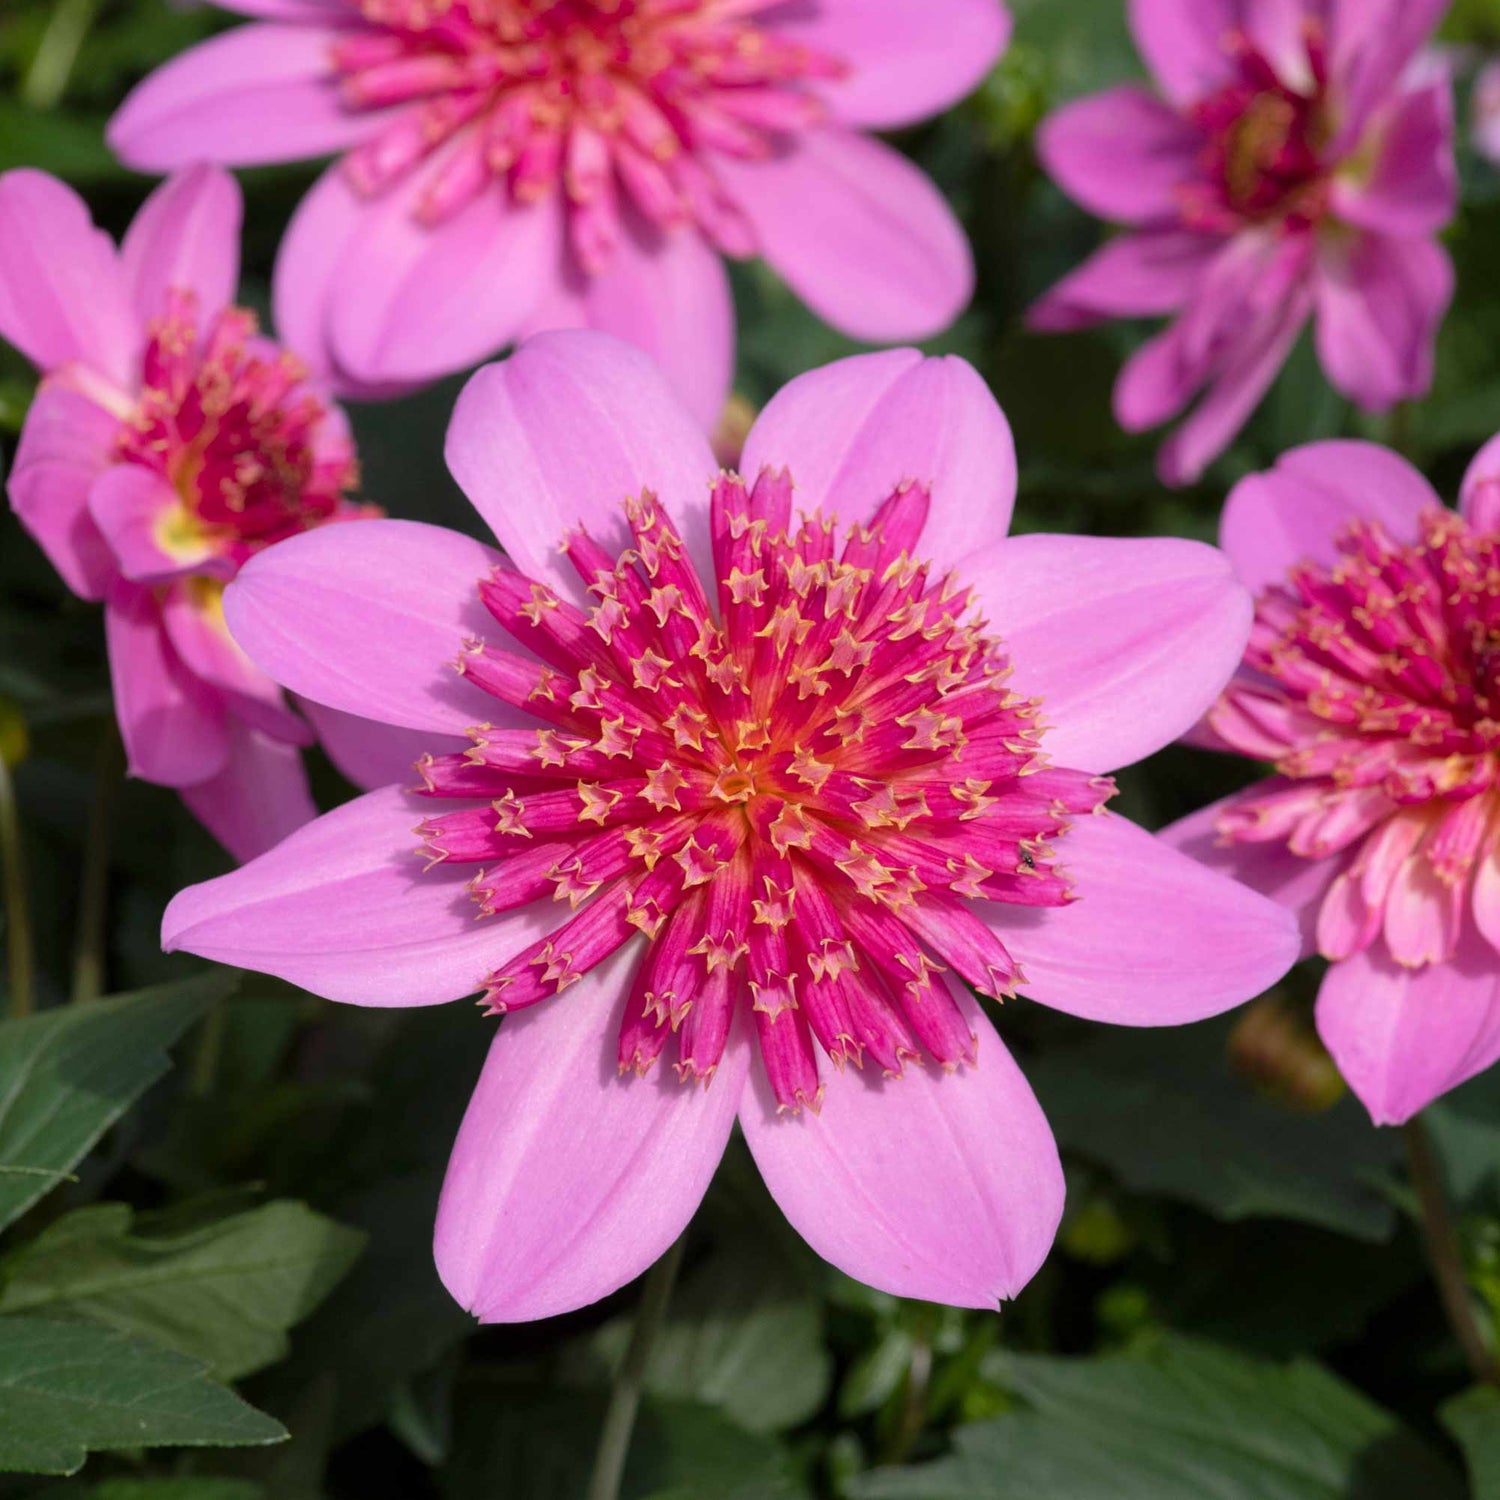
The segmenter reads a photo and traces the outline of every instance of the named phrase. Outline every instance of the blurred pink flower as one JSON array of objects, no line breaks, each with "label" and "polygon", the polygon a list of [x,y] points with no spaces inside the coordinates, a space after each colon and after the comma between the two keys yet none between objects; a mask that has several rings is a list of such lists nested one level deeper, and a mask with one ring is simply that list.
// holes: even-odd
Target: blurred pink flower
[{"label": "blurred pink flower", "polygon": [[1493,59],[1481,67],[1475,78],[1471,102],[1473,139],[1478,150],[1492,163],[1500,164],[1500,59]]},{"label": "blurred pink flower", "polygon": [[425,735],[418,789],[392,784],[325,816],[240,872],[181,893],[165,916],[165,946],[280,975],[331,999],[374,1006],[432,1005],[481,991],[503,1020],[457,1142],[438,1218],[437,1265],[455,1297],[486,1320],[534,1319],[590,1303],[637,1275],[682,1232],[738,1119],[770,1190],[814,1249],[857,1278],[902,1295],[987,1307],[1025,1284],[1049,1249],[1063,1203],[1057,1150],[1032,1094],[961,979],[996,998],[1014,991],[1080,1016],[1144,1025],[1180,1023],[1233,1006],[1280,976],[1298,950],[1291,916],[1101,809],[1110,770],[1153,751],[1207,710],[1243,651],[1252,604],[1219,552],[1191,541],[1006,537],[1017,473],[1006,419],[969,365],[901,351],[855,358],[799,378],[770,403],[746,441],[743,479],[718,471],[706,438],[642,353],[593,332],[542,335],[468,383],[448,433],[449,465],[509,556],[434,527],[385,520],[294,539],[247,565],[225,600],[234,633],[261,666],[298,694],[394,726],[393,764]]},{"label": "blurred pink flower", "polygon": [[1131,432],[1150,428],[1178,416],[1201,391],[1202,400],[1163,447],[1159,469],[1167,484],[1190,483],[1224,450],[1265,394],[1309,318],[1316,318],[1316,352],[1336,389],[1372,412],[1426,393],[1432,381],[1434,335],[1452,295],[1452,265],[1435,238],[1456,211],[1452,90],[1445,68],[1416,54],[1446,7],[1446,0],[1130,0],[1131,25],[1161,93],[1130,84],[1069,104],[1045,121],[1038,142],[1044,164],[1065,192],[1090,211],[1128,227],[1032,307],[1031,326],[1061,332],[1112,318],[1172,316],[1172,323],[1130,358],[1115,388],[1115,416]]},{"label": "blurred pink flower", "polygon": [[1500,590],[1500,439],[1481,452],[1464,484],[1459,514],[1445,509],[1421,475],[1386,449],[1362,443],[1326,443],[1293,450],[1273,470],[1239,484],[1224,513],[1221,541],[1244,582],[1261,596],[1243,671],[1209,716],[1199,739],[1271,763],[1278,775],[1176,824],[1164,838],[1288,905],[1302,921],[1305,948],[1332,961],[1316,1006],[1319,1031],[1351,1086],[1379,1124],[1399,1123],[1500,1056]]},{"label": "blurred pink flower", "polygon": [[258,335],[253,315],[230,304],[238,280],[241,197],[231,176],[201,165],[172,177],[148,198],[118,249],[92,224],[85,204],[66,186],[44,173],[22,168],[0,176],[0,334],[35,363],[44,376],[22,432],[7,488],[14,510],[74,593],[103,602],[115,704],[132,774],[179,790],[193,813],[240,859],[261,853],[315,814],[298,750],[313,738],[274,684],[250,663],[224,628],[222,586],[246,560],[288,535],[371,511],[345,498],[358,482],[354,450],[342,413],[308,384],[299,360]]},{"label": "blurred pink flower", "polygon": [[764,256],[816,313],[850,336],[878,342],[923,338],[947,328],[970,298],[973,267],[964,234],[942,196],[903,156],[859,132],[908,124],[941,111],[975,86],[1003,49],[1011,23],[1001,0],[650,0],[259,0],[219,0],[223,7],[261,19],[187,51],[141,84],[111,122],[110,143],[129,165],[159,171],[204,157],[232,166],[344,153],[308,196],[292,222],[276,274],[277,324],[349,390],[419,383],[471,365],[532,330],[586,325],[613,333],[651,352],[706,430],[718,419],[733,371],[734,313],[722,257]]}]

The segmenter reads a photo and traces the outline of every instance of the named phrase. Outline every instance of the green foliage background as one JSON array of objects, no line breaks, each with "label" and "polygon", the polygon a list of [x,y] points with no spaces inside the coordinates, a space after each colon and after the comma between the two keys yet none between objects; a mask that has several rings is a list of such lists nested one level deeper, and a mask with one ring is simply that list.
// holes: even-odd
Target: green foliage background
[{"label": "green foliage background", "polygon": [[[477,1331],[440,1289],[430,1262],[431,1220],[447,1151],[493,1025],[468,1006],[380,1015],[336,1008],[260,977],[214,974],[157,952],[159,912],[177,888],[223,869],[224,858],[167,792],[119,781],[99,617],[66,592],[8,514],[0,517],[0,742],[18,784],[43,1010],[0,1025],[0,1498],[60,1495],[127,1500],[570,1500],[582,1493],[600,1417],[639,1291],[545,1324]],[[1424,1268],[1398,1141],[1336,1092],[1306,1024],[1316,974],[1298,972],[1257,1016],[1256,1046],[1234,1017],[1170,1033],[1093,1030],[1015,1001],[997,1019],[1040,1094],[1066,1151],[1070,1205],[1056,1251],[1034,1283],[997,1317],[901,1302],[858,1286],[815,1260],[785,1226],[736,1142],[689,1237],[685,1274],[656,1353],[624,1487],[631,1500],[1332,1500],[1500,1500],[1500,1394],[1469,1383]],[[1140,328],[1032,339],[1018,325],[1026,303],[1084,255],[1101,234],[1037,173],[1030,134],[1053,103],[1136,74],[1120,0],[1015,0],[1017,39],[1002,65],[966,106],[901,140],[959,207],[977,250],[980,296],[942,346],[965,354],[992,382],[1017,432],[1023,529],[1212,537],[1228,485],[1296,443],[1347,433],[1398,445],[1450,495],[1473,450],[1500,424],[1500,176],[1464,151],[1464,208],[1449,237],[1460,275],[1431,399],[1380,423],[1361,419],[1329,389],[1303,347],[1235,448],[1196,491],[1167,494],[1153,477],[1153,441],[1124,436],[1109,416],[1110,383]],[[116,234],[150,185],[111,162],[102,124],[133,80],[225,19],[158,0],[7,0],[0,12],[0,167],[40,165],[72,181]],[[1482,1321],[1500,1318],[1500,1076],[1464,1087],[1430,1115]],[[399,403],[353,411],[370,496],[394,514],[475,528],[439,457],[458,379]],[[742,394],[757,404],[797,372],[849,351],[759,266],[738,268]],[[1175,749],[1125,777],[1123,807],[1153,827],[1227,791],[1243,770]],[[249,172],[244,300],[264,308],[275,243],[312,170]],[[0,345],[0,444],[14,442],[34,383],[26,363]],[[1459,0],[1445,28],[1453,43],[1500,48],[1500,0]],[[118,999],[67,1004],[80,957]],[[1272,1091],[1248,1077],[1250,1052],[1282,1080]],[[348,790],[319,764],[319,794],[332,803]]]}]

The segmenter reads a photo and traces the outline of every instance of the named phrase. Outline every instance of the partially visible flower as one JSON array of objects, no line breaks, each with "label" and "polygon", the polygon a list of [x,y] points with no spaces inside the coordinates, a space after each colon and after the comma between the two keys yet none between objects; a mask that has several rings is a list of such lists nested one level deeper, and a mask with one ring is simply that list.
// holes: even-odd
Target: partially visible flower
[{"label": "partially visible flower", "polygon": [[453,1155],[436,1231],[438,1268],[457,1299],[489,1321],[537,1318],[592,1302],[636,1275],[675,1239],[697,1206],[737,1116],[769,1188],[813,1248],[854,1276],[899,1294],[976,1307],[1016,1293],[1044,1258],[1062,1209],[1057,1151],[1034,1098],[966,986],[1128,1024],[1172,1024],[1223,1010],[1265,988],[1296,956],[1295,924],[1276,905],[1202,868],[1103,808],[1109,770],[1153,751],[1208,707],[1243,650],[1251,602],[1218,553],[1197,543],[1034,536],[1006,541],[1016,471],[1008,424],[971,367],[903,351],[850,360],[796,380],[769,404],[746,441],[742,478],[718,471],[706,439],[643,355],[596,333],[546,334],[472,378],[448,434],[448,463],[509,556],[438,528],[382,521],[295,539],[252,561],[226,596],[234,633],[259,664],[299,695],[430,738],[415,775],[331,813],[241,871],[178,895],[164,921],[165,945],[276,974],[337,1001],[384,1006],[440,1003],[480,991],[502,1022]]},{"label": "partially visible flower", "polygon": [[965,237],[942,196],[905,158],[862,132],[909,124],[941,111],[973,89],[1003,48],[1011,22],[1000,0],[447,0],[218,0],[222,7],[262,19],[193,48],[151,76],[128,98],[110,126],[110,144],[133,167],[161,171],[204,156],[232,166],[343,154],[301,205],[283,247],[276,275],[276,313],[281,330],[349,390],[417,383],[470,366],[531,331],[587,324],[650,351],[707,431],[730,393],[735,316],[722,258],[765,257],[816,313],[850,336],[880,342],[925,338],[947,327],[970,299],[973,266]]},{"label": "partially visible flower", "polygon": [[1331,961],[1317,1003],[1317,1028],[1345,1077],[1378,1124],[1399,1124],[1500,1056],[1500,452],[1496,439],[1471,467],[1457,513],[1445,508],[1419,473],[1386,449],[1359,443],[1316,444],[1287,454],[1274,470],[1238,485],[1225,510],[1221,540],[1243,581],[1261,596],[1242,673],[1211,712],[1200,738],[1272,765],[1277,775],[1183,821],[1163,837],[1289,906],[1301,919],[1306,950]]},{"label": "partially visible flower", "polygon": [[259,335],[253,314],[231,304],[238,277],[241,198],[233,179],[216,168],[196,167],[174,176],[148,198],[117,251],[70,188],[43,173],[21,168],[0,176],[0,333],[38,366],[44,377],[22,431],[7,489],[15,512],[76,595],[103,602],[116,709],[132,774],[180,790],[191,811],[240,859],[262,852],[314,814],[299,753],[312,733],[229,637],[222,613],[223,586],[247,560],[284,538],[331,521],[372,513],[349,498],[358,481],[354,450],[342,412],[308,382],[299,359]]},{"label": "partially visible flower", "polygon": [[1032,327],[1063,332],[1107,319],[1170,316],[1174,320],[1129,360],[1115,389],[1115,416],[1131,432],[1163,424],[1203,397],[1162,449],[1159,470],[1168,484],[1190,483],[1227,447],[1264,395],[1308,320],[1315,317],[1317,354],[1334,387],[1370,412],[1424,394],[1432,384],[1434,335],[1452,296],[1452,267],[1436,238],[1457,207],[1452,90],[1445,68],[1417,53],[1447,5],[1439,0],[1130,0],[1132,28],[1161,92],[1126,85],[1063,107],[1045,122],[1038,140],[1043,162],[1063,189],[1088,210],[1128,228],[1032,308]]},{"label": "partially visible flower", "polygon": [[1483,66],[1475,77],[1471,102],[1473,139],[1478,150],[1493,163],[1500,164],[1500,59],[1494,59]]}]

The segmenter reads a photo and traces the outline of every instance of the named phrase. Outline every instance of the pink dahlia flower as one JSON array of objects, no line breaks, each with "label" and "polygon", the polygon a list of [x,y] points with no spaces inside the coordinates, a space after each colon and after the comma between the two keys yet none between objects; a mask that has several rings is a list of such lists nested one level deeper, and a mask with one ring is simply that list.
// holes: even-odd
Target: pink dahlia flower
[{"label": "pink dahlia flower", "polygon": [[1208,716],[1205,736],[1214,744],[1274,765],[1276,776],[1174,825],[1165,838],[1282,902],[1299,914],[1306,951],[1332,962],[1316,1002],[1319,1033],[1377,1124],[1399,1123],[1500,1057],[1500,529],[1499,439],[1482,452],[1465,482],[1459,513],[1444,508],[1423,477],[1388,450],[1361,443],[1317,444],[1288,453],[1273,471],[1246,480],[1230,495],[1220,538],[1243,581],[1261,595],[1243,671]]},{"label": "pink dahlia flower", "polygon": [[312,734],[227,634],[222,611],[223,586],[246,561],[282,539],[325,523],[373,512],[347,498],[358,481],[354,451],[343,414],[307,382],[301,362],[257,333],[254,315],[231,304],[238,278],[241,198],[233,179],[218,169],[197,166],[164,182],[145,203],[118,249],[92,224],[85,204],[66,186],[38,170],[19,169],[0,176],[0,334],[35,363],[44,377],[26,420],[7,485],[12,507],[75,594],[103,602],[115,705],[132,775],[180,790],[191,811],[240,859],[262,852],[315,814],[299,753]]},{"label": "pink dahlia flower", "polygon": [[812,1247],[852,1275],[893,1293],[987,1307],[1028,1280],[1052,1241],[1064,1195],[1056,1148],[1035,1100],[967,987],[1134,1025],[1182,1022],[1233,1006],[1281,975],[1298,951],[1291,915],[1100,809],[1112,789],[1102,773],[1156,749],[1207,709],[1243,650],[1252,604],[1215,549],[1178,540],[1005,539],[1016,481],[1011,433],[973,369],[903,351],[855,358],[800,378],[771,402],[748,438],[741,477],[717,469],[705,436],[641,353],[593,332],[545,334],[474,377],[460,398],[447,443],[449,465],[508,554],[434,527],[386,520],[295,539],[251,562],[225,600],[233,631],[258,663],[294,691],[348,712],[432,739],[418,772],[329,814],[237,873],[181,893],[164,919],[165,945],[283,976],[330,999],[379,1006],[441,1003],[479,991],[502,1022],[457,1142],[438,1216],[437,1265],[455,1297],[486,1320],[532,1319],[590,1303],[638,1274],[676,1238],[696,1208],[737,1117],[770,1190]]},{"label": "pink dahlia flower", "polygon": [[1426,392],[1432,380],[1434,335],[1452,295],[1452,264],[1434,238],[1456,211],[1451,83],[1443,70],[1415,55],[1446,7],[1446,0],[1130,0],[1131,25],[1160,91],[1127,85],[1069,104],[1045,121],[1038,140],[1042,160],[1064,191],[1090,211],[1127,228],[1031,309],[1032,327],[1061,332],[1112,318],[1168,316],[1174,321],[1130,358],[1115,389],[1115,416],[1133,432],[1174,419],[1202,392],[1202,400],[1163,447],[1159,468],[1166,483],[1190,483],[1223,451],[1259,403],[1309,318],[1316,318],[1316,347],[1326,374],[1338,390],[1371,412]]},{"label": "pink dahlia flower", "polygon": [[198,45],[144,81],[110,126],[110,143],[129,165],[157,171],[203,157],[239,166],[343,153],[300,207],[284,244],[275,280],[278,324],[352,389],[415,383],[470,366],[532,330],[585,325],[613,333],[651,352],[706,429],[717,419],[732,377],[735,317],[722,257],[764,256],[818,315],[851,336],[880,343],[927,337],[950,325],[972,293],[968,244],[942,196],[905,158],[860,132],[908,124],[939,112],[971,90],[1004,47],[1010,18],[995,0],[566,0],[217,0],[260,21]]}]

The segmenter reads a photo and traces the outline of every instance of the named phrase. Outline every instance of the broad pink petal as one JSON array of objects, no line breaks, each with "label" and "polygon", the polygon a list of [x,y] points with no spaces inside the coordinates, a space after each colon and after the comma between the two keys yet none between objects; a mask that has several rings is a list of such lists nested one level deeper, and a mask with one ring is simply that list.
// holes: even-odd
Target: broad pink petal
[{"label": "broad pink petal", "polygon": [[1416,538],[1421,511],[1441,503],[1424,477],[1399,455],[1375,444],[1353,441],[1331,441],[1299,447],[1283,455],[1273,470],[1244,479],[1232,490],[1221,519],[1220,542],[1245,585],[1257,594],[1273,583],[1284,581],[1289,570],[1300,561],[1332,566],[1338,555],[1336,538],[1354,520],[1377,521],[1402,542]]},{"label": "broad pink petal", "polygon": [[1316,861],[1296,856],[1279,843],[1220,842],[1215,830],[1218,817],[1241,799],[1237,794],[1197,811],[1160,831],[1158,840],[1271,899],[1296,915],[1302,936],[1301,958],[1310,957],[1316,950],[1316,932],[1319,908],[1330,885],[1347,860],[1343,854]]},{"label": "broad pink petal", "polygon": [[182,788],[181,794],[189,809],[238,861],[244,862],[264,853],[318,814],[308,787],[301,752],[294,746],[265,736],[237,720],[229,725],[229,758],[223,771],[207,782]]},{"label": "broad pink petal", "polygon": [[128,390],[134,382],[142,331],[131,307],[112,241],[93,224],[85,202],[63,183],[41,171],[23,167],[0,175],[0,334],[45,373],[76,360]]},{"label": "broad pink petal", "polygon": [[1022,993],[1043,1004],[1089,1019],[1129,1025],[1175,1025],[1217,1014],[1255,996],[1284,975],[1298,956],[1301,941],[1292,913],[1159,841],[1118,814],[1081,818],[1057,842],[1057,860],[1074,885],[1077,900],[1062,908],[1027,908],[987,903],[977,909],[1023,968]]},{"label": "broad pink petal", "polygon": [[581,524],[608,550],[617,554],[630,543],[622,502],[649,488],[677,522],[702,577],[712,577],[708,536],[709,486],[718,469],[706,436],[649,358],[637,349],[594,331],[571,330],[538,335],[508,359],[480,370],[459,394],[444,451],[451,471],[519,570],[581,598],[583,585],[557,550],[563,535]]},{"label": "broad pink petal", "polygon": [[111,120],[106,133],[111,148],[127,164],[141,171],[167,171],[205,159],[234,167],[318,157],[347,147],[377,132],[386,113],[346,110],[338,97],[331,50],[341,31],[327,27],[270,21],[238,27],[191,47],[153,72],[131,92]]},{"label": "broad pink petal", "polygon": [[436,1221],[435,1254],[439,1273],[452,1295],[483,1322],[527,1321],[575,1310],[609,1294],[647,1269],[680,1235],[699,1204],[727,1143],[744,1086],[750,1050],[743,1037],[733,1038],[708,1088],[682,1083],[662,1064],[648,1078],[618,1076],[616,1043],[631,972],[640,955],[634,943],[555,998],[503,1020],[455,1143]]},{"label": "broad pink petal", "polygon": [[1010,686],[1021,695],[1041,698],[1047,756],[1059,764],[1103,773],[1155,753],[1190,728],[1216,699],[1238,666],[1248,639],[1254,602],[1234,578],[1229,561],[1218,549],[1181,539],[1112,539],[1033,534],[1006,540],[966,562],[961,579],[975,588],[977,602],[1006,647],[1015,671]]},{"label": "broad pink petal", "polygon": [[220,167],[198,164],[175,174],[148,196],[121,242],[121,263],[136,313],[143,323],[164,313],[167,291],[191,291],[197,298],[196,312],[202,327],[235,298],[239,276],[242,197],[236,180]]},{"label": "broad pink petal", "polygon": [[105,610],[106,635],[116,709],[131,775],[175,788],[200,783],[220,773],[228,760],[229,748],[223,705],[206,686],[188,672],[169,643],[157,601],[149,589],[117,581],[111,588]]},{"label": "broad pink petal", "polygon": [[1459,509],[1472,526],[1485,532],[1500,532],[1500,435],[1480,449],[1466,473],[1461,488]]},{"label": "broad pink petal", "polygon": [[1496,972],[1494,950],[1472,931],[1463,938],[1453,962],[1413,970],[1398,967],[1379,943],[1330,967],[1317,1001],[1317,1028],[1348,1083],[1378,1125],[1402,1124],[1444,1093],[1492,1065],[1500,1056],[1500,978]]},{"label": "broad pink petal", "polygon": [[1404,93],[1395,105],[1392,117],[1381,129],[1379,157],[1374,167],[1351,177],[1335,177],[1331,207],[1337,217],[1376,232],[1404,238],[1438,234],[1451,220],[1456,210],[1459,190],[1454,150],[1455,124],[1451,82],[1445,77],[1439,82]]},{"label": "broad pink petal", "polygon": [[178,495],[164,476],[140,464],[128,462],[111,464],[98,474],[89,493],[89,512],[108,543],[120,571],[125,577],[140,582],[156,581],[173,576],[187,567],[200,566],[215,555],[205,540],[192,554],[168,554],[156,539],[160,523],[167,514],[181,506]]},{"label": "broad pink petal", "polygon": [[14,512],[73,592],[87,599],[100,600],[117,571],[114,556],[87,510],[91,487],[109,463],[120,420],[85,397],[53,382],[43,381],[29,410],[6,487]]},{"label": "broad pink petal", "polygon": [[1432,384],[1436,333],[1453,295],[1454,278],[1452,263],[1443,247],[1427,239],[1402,240],[1366,233],[1331,246],[1320,256],[1317,295],[1317,349],[1331,383],[1368,411],[1383,411],[1398,401],[1425,396]]},{"label": "broad pink petal", "polygon": [[1224,242],[1217,237],[1180,228],[1150,228],[1121,235],[1109,241],[1081,266],[1050,289],[1027,313],[1028,326],[1039,331],[1065,332],[1087,327],[1106,319],[1158,316],[1177,312],[1191,297],[1195,280],[1205,273]]},{"label": "broad pink petal", "polygon": [[505,707],[461,678],[452,665],[468,637],[502,634],[479,600],[477,585],[500,560],[491,548],[457,533],[423,523],[375,519],[314,530],[286,540],[251,559],[225,593],[225,615],[235,640],[267,675],[296,694],[360,716],[406,728],[454,735],[479,722],[507,723]]},{"label": "broad pink petal", "polygon": [[847,77],[817,85],[819,94],[828,102],[833,117],[846,124],[877,129],[892,129],[922,120],[955,104],[975,88],[1002,53],[1011,33],[1011,16],[1000,0],[823,0],[817,7],[789,6],[785,18],[775,10],[761,18],[766,27],[847,64]]},{"label": "broad pink petal", "polygon": [[481,921],[467,887],[473,867],[441,864],[428,869],[414,830],[433,805],[394,786],[364,795],[313,821],[240,870],[182,891],[167,907],[162,930],[163,947],[275,975],[331,1000],[373,1007],[421,1006],[447,1002],[478,991],[487,975],[542,936],[556,921],[555,910],[532,908]]},{"label": "broad pink petal", "polygon": [[986,385],[970,365],[954,357],[926,359],[913,349],[849,358],[795,378],[768,403],[746,441],[741,468],[752,477],[764,466],[789,468],[797,488],[797,502],[804,510],[822,509],[846,526],[869,519],[902,480],[915,480],[931,486],[931,510],[918,545],[920,555],[942,569],[958,565],[976,551],[1002,539],[1009,525],[1016,492],[1016,459],[1009,425]]},{"label": "broad pink petal", "polygon": [[[729,395],[734,365],[735,325],[733,297],[722,258],[693,227],[664,232],[639,221],[629,226],[604,273],[590,278],[584,304],[589,326],[632,344],[650,354],[681,400],[706,432],[713,431]],[[534,320],[537,330],[549,325]]]},{"label": "broad pink petal", "polygon": [[942,194],[908,159],[878,141],[831,127],[805,132],[780,156],[756,162],[719,158],[714,171],[753,223],[761,253],[816,314],[850,337],[873,342],[898,342],[932,337],[949,327],[972,298],[974,271],[968,241]]},{"label": "broad pink petal", "polygon": [[1194,176],[1203,134],[1143,87],[1124,85],[1069,103],[1048,116],[1037,133],[1037,151],[1048,173],[1071,198],[1096,216],[1119,223],[1138,224],[1179,218],[1179,187]]},{"label": "broad pink petal", "polygon": [[1242,7],[1238,0],[1128,0],[1129,20],[1139,51],[1166,94],[1176,103],[1183,106],[1205,97],[1228,80],[1234,64],[1225,43],[1242,21]]},{"label": "broad pink petal", "polygon": [[1036,1272],[1051,1246],[1063,1208],[1064,1182],[1054,1139],[1035,1097],[993,1028],[966,991],[954,992],[978,1038],[977,1064],[948,1074],[932,1066],[910,1065],[901,1079],[882,1079],[873,1066],[830,1075],[820,1114],[781,1115],[759,1068],[741,1108],[742,1129],[766,1184],[794,1227],[822,1257],[860,1281],[895,1295],[989,1310],[1018,1293]]},{"label": "broad pink petal", "polygon": [[1373,113],[1385,103],[1399,80],[1447,9],[1450,0],[1325,0],[1333,86],[1342,98],[1341,131],[1332,144],[1332,150],[1353,149]]},{"label": "broad pink petal", "polygon": [[314,727],[319,742],[335,766],[348,780],[365,791],[393,785],[414,786],[420,781],[414,767],[423,754],[438,756],[465,751],[470,745],[469,740],[435,735],[428,731],[398,728],[335,709],[306,698],[298,704]]}]

